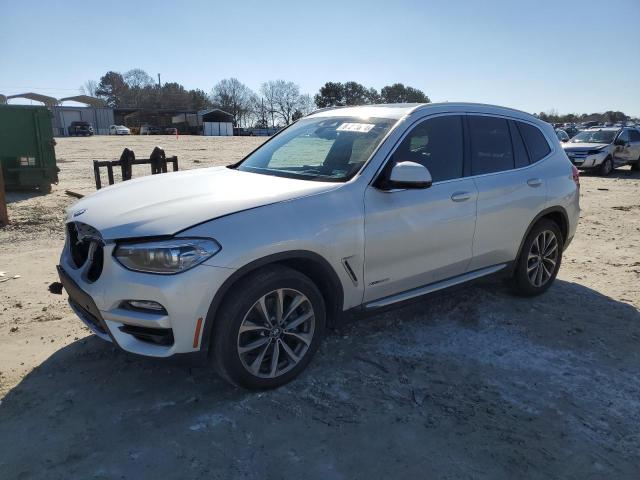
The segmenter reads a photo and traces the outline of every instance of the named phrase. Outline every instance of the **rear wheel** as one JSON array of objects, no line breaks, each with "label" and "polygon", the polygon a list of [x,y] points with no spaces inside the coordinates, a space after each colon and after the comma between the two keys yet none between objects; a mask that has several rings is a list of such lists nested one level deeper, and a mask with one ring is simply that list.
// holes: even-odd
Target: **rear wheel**
[{"label": "rear wheel", "polygon": [[516,293],[525,296],[534,296],[545,292],[551,285],[555,279],[561,264],[563,245],[563,240],[561,232],[557,224],[549,219],[541,219],[532,229],[525,240],[520,256],[517,262],[512,281]]},{"label": "rear wheel", "polygon": [[231,294],[225,301],[216,320],[213,343],[213,351],[215,366],[221,376],[233,384],[251,389],[265,389],[277,387],[291,381],[307,366],[321,342],[325,326],[325,306],[321,293],[312,281],[300,272],[283,266],[276,265],[260,269],[234,286]]}]

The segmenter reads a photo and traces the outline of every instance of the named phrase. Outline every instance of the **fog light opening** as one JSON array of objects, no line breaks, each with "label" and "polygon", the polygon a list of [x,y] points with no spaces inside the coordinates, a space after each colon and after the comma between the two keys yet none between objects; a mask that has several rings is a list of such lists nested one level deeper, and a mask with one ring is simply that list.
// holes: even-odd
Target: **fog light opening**
[{"label": "fog light opening", "polygon": [[127,309],[131,310],[140,311],[151,313],[162,314],[166,315],[167,313],[166,309],[160,304],[158,302],[145,300],[128,300],[123,302],[122,306]]}]

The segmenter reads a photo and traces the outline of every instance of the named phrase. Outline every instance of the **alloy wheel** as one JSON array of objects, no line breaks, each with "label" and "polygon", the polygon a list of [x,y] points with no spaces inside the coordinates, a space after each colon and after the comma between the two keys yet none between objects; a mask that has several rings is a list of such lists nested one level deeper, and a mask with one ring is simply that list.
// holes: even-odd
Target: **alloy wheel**
[{"label": "alloy wheel", "polygon": [[556,236],[551,230],[544,230],[536,237],[531,246],[528,254],[527,267],[527,275],[530,282],[534,287],[541,287],[547,283],[552,277],[556,268],[559,253],[558,248],[558,241]]},{"label": "alloy wheel", "polygon": [[237,351],[243,367],[252,375],[263,378],[276,378],[286,373],[298,365],[309,349],[315,332],[315,314],[311,303],[307,296],[294,289],[283,288],[269,292],[256,301],[245,315],[239,329],[237,340]]}]

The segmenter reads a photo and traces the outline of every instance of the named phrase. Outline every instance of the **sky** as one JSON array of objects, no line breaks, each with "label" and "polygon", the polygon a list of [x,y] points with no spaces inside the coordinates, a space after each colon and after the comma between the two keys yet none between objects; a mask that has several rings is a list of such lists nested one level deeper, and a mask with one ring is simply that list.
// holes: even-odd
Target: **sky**
[{"label": "sky", "polygon": [[472,0],[264,1],[179,1],[70,1],[0,0],[0,93],[7,95],[29,91],[60,97],[75,95],[86,80],[98,80],[108,70],[123,72],[140,67],[156,78],[159,72],[163,82],[176,82],[208,92],[222,78],[235,77],[256,91],[267,80],[283,79],[297,83],[304,93],[315,94],[326,81],[355,81],[377,89],[397,81],[422,90],[434,101],[469,101],[502,105],[530,112],[588,113],[616,110],[640,117],[640,0]]}]

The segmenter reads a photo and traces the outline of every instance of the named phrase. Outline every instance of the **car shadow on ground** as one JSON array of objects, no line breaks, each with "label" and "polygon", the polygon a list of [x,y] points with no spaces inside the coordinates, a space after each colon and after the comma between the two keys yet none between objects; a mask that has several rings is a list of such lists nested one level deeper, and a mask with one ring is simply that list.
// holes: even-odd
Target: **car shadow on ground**
[{"label": "car shadow on ground", "polygon": [[615,169],[609,174],[606,176],[601,176],[596,170],[592,171],[588,170],[579,172],[581,176],[589,176],[606,178],[628,180],[635,180],[640,179],[640,171],[632,171],[628,165],[623,167],[619,167]]},{"label": "car shadow on ground", "polygon": [[637,478],[640,422],[640,353],[640,315],[635,307],[615,300],[579,284],[559,280],[545,295],[531,299],[512,297],[500,281],[488,281],[377,314],[348,320],[327,338],[307,371],[291,384],[269,392],[249,392],[231,387],[203,367],[192,367],[182,361],[146,359],[127,354],[92,336],[72,343],[53,354],[6,395],[0,406],[0,469],[2,478],[285,478],[455,478],[586,477]]}]

